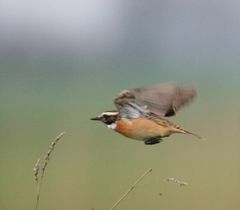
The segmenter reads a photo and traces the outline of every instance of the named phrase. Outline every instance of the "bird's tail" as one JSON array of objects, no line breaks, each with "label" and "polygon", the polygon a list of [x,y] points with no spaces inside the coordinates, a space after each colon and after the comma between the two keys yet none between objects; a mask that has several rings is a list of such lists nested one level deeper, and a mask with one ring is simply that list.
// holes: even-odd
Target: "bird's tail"
[{"label": "bird's tail", "polygon": [[175,129],[175,131],[178,133],[187,134],[189,134],[196,137],[197,138],[201,140],[206,140],[206,138],[199,136],[199,135],[189,131],[185,129],[180,127],[181,126],[175,126],[176,131]]}]

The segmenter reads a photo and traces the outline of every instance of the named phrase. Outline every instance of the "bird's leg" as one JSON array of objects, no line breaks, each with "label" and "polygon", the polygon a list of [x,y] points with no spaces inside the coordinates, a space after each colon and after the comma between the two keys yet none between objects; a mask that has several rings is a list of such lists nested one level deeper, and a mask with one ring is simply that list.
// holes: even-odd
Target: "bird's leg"
[{"label": "bird's leg", "polygon": [[151,137],[153,138],[149,138],[144,141],[145,144],[147,145],[151,145],[155,144],[160,143],[161,139],[160,137]]}]

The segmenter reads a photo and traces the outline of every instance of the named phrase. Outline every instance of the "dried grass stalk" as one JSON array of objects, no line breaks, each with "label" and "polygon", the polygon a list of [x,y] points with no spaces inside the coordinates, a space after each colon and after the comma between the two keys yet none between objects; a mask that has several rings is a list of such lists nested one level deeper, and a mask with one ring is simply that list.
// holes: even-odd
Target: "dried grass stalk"
[{"label": "dried grass stalk", "polygon": [[149,169],[137,179],[133,185],[125,192],[122,196],[110,209],[111,210],[115,209],[124,198],[133,190],[134,190],[134,189],[139,182],[147,175],[151,172],[152,172],[152,169],[151,168]]},{"label": "dried grass stalk", "polygon": [[37,183],[39,179],[39,175],[40,163],[40,159],[41,161],[40,157],[36,162],[33,169],[34,175],[34,179]]},{"label": "dried grass stalk", "polygon": [[44,158],[42,165],[42,177],[44,174],[44,172],[49,162],[50,158],[51,155],[55,147],[58,142],[62,137],[65,133],[66,132],[63,132],[61,133],[53,140],[49,146],[48,150],[45,155]]},{"label": "dried grass stalk", "polygon": [[189,184],[187,182],[178,180],[179,179],[173,178],[166,178],[168,179],[163,180],[167,182],[176,184],[181,187],[183,186],[187,186]]},{"label": "dried grass stalk", "polygon": [[38,159],[33,169],[34,173],[34,179],[37,183],[37,193],[35,209],[36,210],[38,209],[40,197],[41,188],[44,176],[46,169],[47,166],[50,160],[51,155],[53,151],[54,150],[56,145],[61,138],[62,138],[65,133],[66,132],[62,132],[53,140],[49,146],[47,151],[42,162]]}]

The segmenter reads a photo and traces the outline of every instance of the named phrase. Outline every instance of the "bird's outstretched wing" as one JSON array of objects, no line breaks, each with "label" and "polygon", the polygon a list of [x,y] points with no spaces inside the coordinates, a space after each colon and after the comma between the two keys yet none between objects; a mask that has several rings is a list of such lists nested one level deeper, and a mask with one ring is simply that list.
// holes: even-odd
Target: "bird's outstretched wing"
[{"label": "bird's outstretched wing", "polygon": [[165,117],[169,117],[175,115],[178,110],[183,106],[189,103],[196,95],[196,91],[194,87],[190,86],[176,86],[172,84],[168,83],[163,84],[138,88],[127,90],[122,91],[114,100],[114,102],[118,109],[121,116],[127,118],[131,119],[136,118],[147,115],[149,113],[153,113],[159,116]]}]

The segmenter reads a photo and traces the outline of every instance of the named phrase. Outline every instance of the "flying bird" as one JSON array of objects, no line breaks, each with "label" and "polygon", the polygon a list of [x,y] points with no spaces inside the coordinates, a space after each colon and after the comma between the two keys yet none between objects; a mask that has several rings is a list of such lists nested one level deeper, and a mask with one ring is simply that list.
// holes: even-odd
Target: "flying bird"
[{"label": "flying bird", "polygon": [[178,86],[168,83],[162,84],[126,90],[123,91],[113,100],[117,110],[107,111],[103,112],[97,117],[92,118],[91,120],[97,120],[106,124],[108,128],[110,128],[126,137],[137,140],[143,141],[147,145],[158,144],[163,138],[175,133],[190,134],[202,140],[202,137],[183,128],[166,119],[169,117],[174,116],[179,109],[193,100],[196,95],[196,91],[194,87],[190,86]]}]

